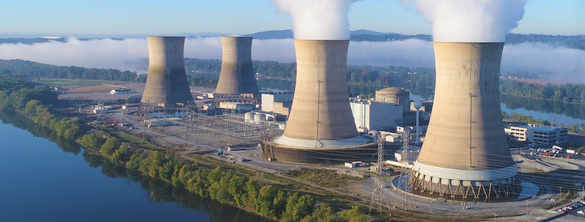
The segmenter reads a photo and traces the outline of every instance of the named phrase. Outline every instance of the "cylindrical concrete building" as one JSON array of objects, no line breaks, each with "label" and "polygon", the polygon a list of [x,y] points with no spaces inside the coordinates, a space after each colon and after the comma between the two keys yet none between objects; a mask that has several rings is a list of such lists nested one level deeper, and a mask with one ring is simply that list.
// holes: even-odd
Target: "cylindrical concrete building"
[{"label": "cylindrical concrete building", "polygon": [[376,153],[377,143],[373,137],[358,134],[350,107],[346,79],[347,55],[349,40],[295,40],[295,45],[297,64],[297,72],[295,92],[288,122],[283,135],[268,139],[264,143],[264,154],[281,161],[294,162],[324,163],[339,162],[355,160],[369,160],[373,158],[372,154]]},{"label": "cylindrical concrete building", "polygon": [[511,156],[506,136],[503,129],[501,114],[499,94],[499,84],[500,64],[504,43],[464,43],[434,42],[436,69],[436,85],[433,111],[427,133],[419,156],[413,167],[414,173],[411,177],[411,187],[415,192],[441,196],[445,195],[479,198],[499,197],[503,194],[514,193],[519,187],[515,177],[517,173],[517,169]]},{"label": "cylindrical concrete building", "polygon": [[245,94],[250,94],[258,96],[259,92],[254,74],[251,55],[252,41],[252,37],[221,37],[222,47],[222,65],[220,75],[215,93],[220,94],[236,95]]},{"label": "cylindrical concrete building", "polygon": [[166,106],[171,105],[182,104],[193,101],[187,80],[184,64],[184,45],[185,37],[153,37],[149,36],[147,39],[149,51],[149,69],[145,89],[141,101],[143,103],[160,104]]},{"label": "cylindrical concrete building", "polygon": [[403,107],[403,113],[408,113],[410,110],[410,92],[401,88],[393,87],[388,87],[390,88],[386,88],[376,91],[375,94],[375,100],[381,102],[389,103],[393,103],[396,105],[402,105]]}]

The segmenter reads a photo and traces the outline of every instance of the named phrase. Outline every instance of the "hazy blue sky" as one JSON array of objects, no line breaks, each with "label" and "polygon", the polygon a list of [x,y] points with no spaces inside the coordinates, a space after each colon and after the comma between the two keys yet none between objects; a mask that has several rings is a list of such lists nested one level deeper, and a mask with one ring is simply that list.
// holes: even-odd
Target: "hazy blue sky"
[{"label": "hazy blue sky", "polygon": [[[267,30],[290,29],[291,21],[288,15],[278,14],[269,0],[101,0],[5,0],[0,5],[0,33],[61,33],[90,34],[171,34],[211,32],[235,34],[244,34]],[[408,34],[431,34],[431,25],[412,8],[406,10],[398,0],[363,0],[352,5],[349,16],[351,30],[366,29],[383,32],[394,32]],[[585,0],[528,0],[525,10],[524,18],[514,33],[529,33],[571,35],[585,35]]]}]

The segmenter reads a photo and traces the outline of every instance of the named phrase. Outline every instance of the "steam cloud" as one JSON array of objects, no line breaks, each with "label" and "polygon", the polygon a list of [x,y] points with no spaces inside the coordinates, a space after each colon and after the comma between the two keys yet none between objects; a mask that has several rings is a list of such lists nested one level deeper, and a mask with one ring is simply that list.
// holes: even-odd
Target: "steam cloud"
[{"label": "steam cloud", "polygon": [[403,2],[410,3],[415,2],[417,10],[424,15],[426,19],[433,24],[433,31],[434,41],[445,42],[504,42],[506,34],[518,26],[518,22],[523,18],[526,0],[402,0]]},{"label": "steam cloud", "polygon": [[[21,59],[50,64],[69,66],[73,65],[91,68],[112,68],[135,71],[144,75],[147,71],[147,66],[133,66],[126,61],[148,60],[148,49],[146,39],[136,39],[114,40],[108,39],[85,41],[80,41],[74,38],[69,38],[67,42],[49,42],[30,45],[18,44],[0,44],[0,59]],[[585,83],[585,79],[579,79],[585,72],[585,51],[581,50],[562,47],[556,47],[541,43],[524,43],[513,45],[505,45],[502,60],[502,73],[519,71],[542,72],[552,73],[548,78],[563,79],[570,79]],[[355,65],[425,67],[434,67],[434,61],[433,46],[431,42],[411,39],[403,41],[381,42],[350,42],[348,56],[348,64]],[[269,40],[254,40],[252,54],[253,60],[287,62],[295,62],[294,42],[290,39],[271,39]],[[189,58],[210,59],[221,59],[221,43],[220,38],[187,38],[185,45],[185,57]]]},{"label": "steam cloud", "polygon": [[272,0],[272,3],[278,8],[279,12],[291,15],[293,21],[292,28],[295,39],[318,40],[346,40],[350,38],[348,14],[349,8],[352,3],[360,0]]}]

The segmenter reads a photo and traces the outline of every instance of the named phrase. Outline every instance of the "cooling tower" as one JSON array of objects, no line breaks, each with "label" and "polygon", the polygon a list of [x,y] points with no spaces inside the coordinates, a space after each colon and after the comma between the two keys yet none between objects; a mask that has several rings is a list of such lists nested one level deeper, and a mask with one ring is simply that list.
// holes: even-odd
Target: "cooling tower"
[{"label": "cooling tower", "polygon": [[222,47],[222,63],[220,75],[215,93],[220,94],[240,95],[241,94],[252,94],[258,97],[259,93],[253,69],[251,55],[252,37],[221,37]]},{"label": "cooling tower", "polygon": [[506,136],[503,129],[499,96],[499,84],[500,64],[504,43],[462,43],[434,42],[436,69],[436,82],[434,106],[427,133],[419,156],[413,167],[414,173],[411,179],[411,188],[416,192],[441,196],[446,195],[467,197],[472,194],[474,198],[499,196],[503,194],[514,193],[519,187],[515,178],[517,169],[511,156]]},{"label": "cooling tower", "polygon": [[281,161],[292,162],[300,162],[321,163],[340,162],[352,160],[366,160],[371,159],[377,148],[375,138],[365,135],[359,135],[357,131],[350,107],[346,79],[346,67],[349,40],[295,40],[295,45],[297,64],[296,86],[289,118],[283,135],[266,140],[263,147],[265,155]]},{"label": "cooling tower", "polygon": [[149,52],[149,69],[145,89],[141,101],[143,103],[174,105],[178,103],[192,102],[193,100],[188,84],[185,71],[183,55],[184,55],[184,45],[185,37],[147,37]]}]

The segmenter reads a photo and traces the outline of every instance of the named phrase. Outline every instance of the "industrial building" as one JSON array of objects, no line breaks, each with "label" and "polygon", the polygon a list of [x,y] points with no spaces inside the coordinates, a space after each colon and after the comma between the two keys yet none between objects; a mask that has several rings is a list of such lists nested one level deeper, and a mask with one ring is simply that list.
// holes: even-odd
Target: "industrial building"
[{"label": "industrial building", "polygon": [[253,70],[251,54],[252,41],[252,37],[221,37],[222,49],[222,64],[217,86],[213,96],[213,103],[217,105],[221,102],[237,102],[244,103],[259,104],[260,96]]},{"label": "industrial building", "polygon": [[391,103],[396,105],[398,106],[402,106],[403,112],[404,113],[408,113],[410,110],[410,93],[409,91],[402,88],[392,87],[388,87],[390,88],[386,88],[376,91],[375,92],[375,100],[379,102],[387,103]]},{"label": "industrial building", "polygon": [[350,99],[350,105],[354,120],[359,132],[360,131],[377,130],[386,130],[393,128],[402,123],[403,106],[392,103],[385,103],[368,100],[356,99]]},{"label": "industrial building", "polygon": [[110,91],[110,94],[133,94],[136,92],[128,89],[124,89],[120,88],[122,89],[115,89]]},{"label": "industrial building", "polygon": [[263,155],[272,160],[306,163],[339,163],[363,160],[372,160],[376,158],[377,148],[377,139],[372,136],[358,133],[352,113],[348,95],[346,77],[347,55],[349,40],[294,40],[297,65],[297,72],[295,92],[288,122],[283,135],[266,138],[262,143]]},{"label": "industrial building", "polygon": [[189,102],[193,102],[188,83],[184,63],[184,45],[185,37],[155,37],[149,36],[147,38],[149,53],[149,67],[145,89],[141,101],[143,103],[154,104],[164,107],[178,105],[183,105]]},{"label": "industrial building", "polygon": [[531,124],[516,126],[512,126],[508,128],[505,128],[505,132],[510,135],[518,141],[523,141],[538,143],[563,143],[568,142],[568,129],[564,128],[556,127],[542,126]]},{"label": "industrial building", "polygon": [[261,106],[262,104],[261,110],[263,111],[277,113],[286,116],[290,115],[290,109],[292,106],[292,102],[294,93],[290,92],[272,92],[268,93],[261,93]]},{"label": "industrial building", "polygon": [[517,195],[521,188],[520,183],[516,176],[518,172],[510,153],[507,138],[502,127],[502,123],[499,94],[499,80],[501,59],[504,43],[472,43],[434,42],[436,73],[436,82],[434,106],[425,140],[417,160],[413,166],[413,173],[409,182],[411,189],[415,193],[426,196],[459,198],[464,200],[473,199],[481,199],[504,198],[510,195]]}]

